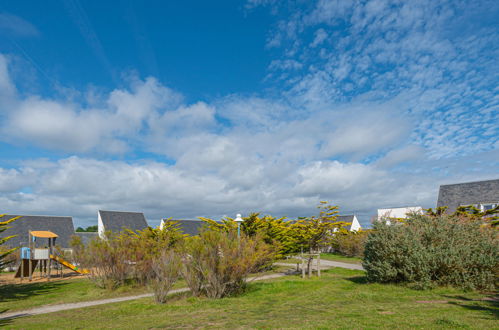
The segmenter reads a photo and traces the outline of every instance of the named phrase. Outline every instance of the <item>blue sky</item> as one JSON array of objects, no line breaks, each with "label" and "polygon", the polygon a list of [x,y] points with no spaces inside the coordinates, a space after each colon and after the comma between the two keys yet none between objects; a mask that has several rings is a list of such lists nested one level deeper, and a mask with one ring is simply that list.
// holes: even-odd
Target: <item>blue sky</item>
[{"label": "blue sky", "polygon": [[154,224],[162,217],[191,218],[198,216],[218,217],[255,211],[292,217],[310,215],[319,199],[338,204],[342,213],[356,212],[366,225],[377,208],[408,205],[435,206],[439,184],[499,178],[498,23],[499,5],[494,1],[264,1],[114,1],[62,1],[11,1],[0,4],[0,205],[3,212],[72,215],[78,224],[93,224],[98,209],[143,211]]}]

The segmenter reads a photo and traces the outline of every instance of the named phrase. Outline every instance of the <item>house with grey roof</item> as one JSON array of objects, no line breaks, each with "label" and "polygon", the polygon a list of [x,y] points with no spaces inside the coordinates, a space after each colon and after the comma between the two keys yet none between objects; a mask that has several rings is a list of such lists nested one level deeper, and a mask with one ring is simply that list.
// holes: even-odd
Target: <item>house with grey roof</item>
[{"label": "house with grey roof", "polygon": [[452,184],[441,185],[439,191],[437,207],[447,207],[446,213],[454,213],[459,206],[467,206],[472,205],[483,211],[495,208],[499,203],[499,179],[494,180],[478,181],[473,182]]},{"label": "house with grey roof", "polygon": [[340,221],[350,223],[350,225],[346,226],[345,229],[347,229],[349,231],[359,231],[361,228],[360,222],[358,220],[356,216],[357,215],[351,214],[353,215],[339,215],[336,220],[336,221]]},{"label": "house with grey roof", "polygon": [[[45,216],[25,215],[21,215],[21,217],[8,225],[8,229],[0,234],[3,237],[14,235],[16,236],[7,241],[6,245],[13,247],[28,246],[29,240],[29,231],[50,231],[58,235],[54,244],[61,246],[63,248],[70,248],[71,236],[75,235],[72,217],[68,216]],[[4,222],[19,215],[6,215],[0,219]]]},{"label": "house with grey roof", "polygon": [[[178,224],[179,229],[185,234],[192,236],[198,235],[204,223],[203,221],[199,220],[171,220],[177,222]],[[162,218],[161,223],[159,228],[162,229],[166,220],[167,219],[163,219]]]},{"label": "house with grey roof", "polygon": [[133,231],[142,230],[148,227],[148,225],[143,213],[134,212],[110,211],[98,210],[98,233],[99,237],[104,238],[106,231],[119,232],[125,229],[128,229]]}]

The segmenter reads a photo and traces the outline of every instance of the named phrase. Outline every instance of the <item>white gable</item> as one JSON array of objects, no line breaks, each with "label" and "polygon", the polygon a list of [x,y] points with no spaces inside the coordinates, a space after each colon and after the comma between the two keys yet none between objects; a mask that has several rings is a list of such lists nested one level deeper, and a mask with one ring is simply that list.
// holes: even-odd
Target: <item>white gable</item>
[{"label": "white gable", "polygon": [[361,228],[361,226],[356,216],[354,215],[351,225],[349,230],[352,231],[359,231]]},{"label": "white gable", "polygon": [[105,230],[101,217],[100,212],[98,212],[98,234],[101,239],[104,239],[105,237]]}]

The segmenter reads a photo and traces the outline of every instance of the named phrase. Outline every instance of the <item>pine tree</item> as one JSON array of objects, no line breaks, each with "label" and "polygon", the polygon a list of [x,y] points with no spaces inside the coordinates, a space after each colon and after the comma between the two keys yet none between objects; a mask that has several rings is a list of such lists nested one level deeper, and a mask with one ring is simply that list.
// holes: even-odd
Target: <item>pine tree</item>
[{"label": "pine tree", "polygon": [[[0,251],[0,269],[3,269],[9,262],[4,261],[8,255],[15,251],[18,248],[11,248],[13,249],[1,250]],[[16,220],[20,218],[20,216],[17,216],[5,221],[0,221],[0,233],[1,233],[8,229],[8,224],[9,224]],[[13,236],[9,236],[2,238],[0,238],[0,247],[7,242],[7,241],[16,236],[17,235],[11,235]],[[4,217],[6,215],[1,213],[0,218],[0,219]]]}]

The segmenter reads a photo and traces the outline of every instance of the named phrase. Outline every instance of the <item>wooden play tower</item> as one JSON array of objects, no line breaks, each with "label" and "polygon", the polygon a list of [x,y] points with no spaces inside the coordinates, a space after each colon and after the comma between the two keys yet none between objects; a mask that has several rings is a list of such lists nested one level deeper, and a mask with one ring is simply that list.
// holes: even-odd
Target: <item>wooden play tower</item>
[{"label": "wooden play tower", "polygon": [[[42,277],[46,277],[49,282],[50,280],[53,263],[60,265],[61,277],[62,275],[62,266],[63,266],[81,274],[86,274],[89,270],[81,269],[60,257],[55,254],[55,242],[58,235],[50,231],[29,231],[29,246],[21,248],[21,262],[14,277],[22,279],[27,278],[31,281],[37,266]],[[48,239],[47,244],[42,248],[36,248],[37,239]]]}]

